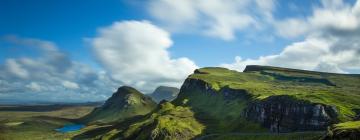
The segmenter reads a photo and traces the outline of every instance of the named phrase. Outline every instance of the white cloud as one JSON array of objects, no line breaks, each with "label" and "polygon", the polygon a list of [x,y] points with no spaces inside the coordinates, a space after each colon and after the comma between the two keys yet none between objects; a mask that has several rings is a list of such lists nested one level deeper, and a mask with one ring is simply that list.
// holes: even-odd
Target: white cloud
[{"label": "white cloud", "polygon": [[110,71],[113,78],[124,83],[124,84],[134,86],[144,91],[148,91],[153,90],[156,86],[163,85],[179,86],[188,74],[192,73],[197,66],[192,61],[187,58],[172,58],[167,50],[172,44],[169,33],[147,21],[123,21],[114,23],[110,26],[106,27],[100,29],[98,36],[92,39],[91,42],[94,51],[99,61],[106,69]]},{"label": "white cloud", "polygon": [[301,35],[303,35],[309,31],[308,23],[300,19],[292,18],[281,21],[275,22],[274,25],[277,30],[277,32],[280,36],[288,38],[293,38],[297,37]]},{"label": "white cloud", "polygon": [[256,59],[250,59],[242,60],[239,56],[235,58],[235,62],[231,64],[222,64],[222,66],[241,71],[245,68],[246,65],[252,65],[256,64],[261,65],[272,65],[284,67],[304,69],[311,69],[317,66],[320,61],[322,61],[321,56],[326,56],[329,52],[329,48],[328,50],[329,43],[327,42],[315,39],[308,39],[302,42],[298,42],[286,47],[280,54],[274,55],[263,56]]},{"label": "white cloud", "polygon": [[266,20],[272,20],[272,12],[274,9],[275,5],[273,0],[258,0],[254,1],[246,0],[237,1],[231,0],[191,0],[151,0],[150,2],[149,11],[152,16],[162,23],[169,27],[172,31],[183,32],[195,31],[207,35],[223,39],[224,40],[232,40],[236,38],[235,36],[236,32],[245,30],[252,27],[252,30],[261,26],[258,21],[264,18]]},{"label": "white cloud", "polygon": [[80,86],[76,83],[69,81],[63,81],[62,84],[65,88],[72,89],[78,89],[79,87]]},{"label": "white cloud", "polygon": [[22,66],[17,63],[14,59],[7,59],[5,63],[7,70],[8,71],[17,77],[25,79],[28,78],[29,74],[27,70],[23,68],[22,67]]},{"label": "white cloud", "polygon": [[318,71],[327,72],[343,73],[348,73],[344,71],[339,68],[336,64],[332,64],[324,62],[323,62],[321,63],[320,63],[316,66],[314,70]]},{"label": "white cloud", "polygon": [[304,35],[308,35],[317,33],[321,33],[328,30],[339,31],[353,31],[359,29],[360,23],[360,18],[358,14],[357,9],[359,1],[356,2],[355,7],[345,3],[341,0],[323,0],[320,7],[314,7],[312,15],[305,18],[290,18],[282,20],[278,20],[273,22],[275,28],[277,32],[280,36],[292,38]]},{"label": "white cloud", "polygon": [[41,86],[36,82],[31,82],[31,83],[26,85],[25,87],[29,88],[31,90],[38,92],[42,90],[44,88]]},{"label": "white cloud", "polygon": [[[38,39],[26,38],[20,38],[15,36],[5,37],[5,41],[9,41],[14,47],[10,49],[17,49],[18,51],[22,51],[30,49],[36,50],[36,56],[23,56],[16,58],[6,58],[5,63],[0,65],[0,95],[7,99],[18,99],[19,96],[24,97],[24,100],[42,100],[60,102],[88,101],[103,100],[107,97],[112,94],[113,90],[120,86],[120,83],[112,80],[106,72],[98,72],[86,65],[72,60],[64,53],[58,49],[55,43]],[[30,94],[24,94],[26,93],[32,93]]]},{"label": "white cloud", "polygon": [[237,57],[234,63],[228,64],[222,64],[222,66],[241,71],[244,69],[245,65],[253,64],[270,65],[294,68],[332,72],[337,72],[346,73],[346,70],[360,70],[360,17],[357,12],[359,8],[359,1],[353,6],[346,3],[340,0],[336,0],[332,1],[322,1],[322,6],[313,8],[313,13],[309,16],[305,18],[291,18],[280,21],[276,21],[275,26],[279,35],[286,37],[295,37],[305,35],[305,40],[293,43],[278,54],[274,55],[263,56],[256,59],[249,59],[243,60]]}]

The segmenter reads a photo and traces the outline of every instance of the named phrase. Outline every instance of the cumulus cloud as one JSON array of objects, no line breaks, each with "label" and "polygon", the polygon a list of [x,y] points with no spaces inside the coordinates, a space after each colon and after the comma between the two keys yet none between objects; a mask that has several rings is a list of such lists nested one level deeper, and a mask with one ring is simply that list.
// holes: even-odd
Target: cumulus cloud
[{"label": "cumulus cloud", "polygon": [[310,30],[308,26],[309,26],[308,23],[300,19],[292,18],[290,18],[285,20],[274,22],[274,26],[276,29],[277,34],[281,36],[281,37],[290,38],[294,38],[303,35],[309,31]]},{"label": "cumulus cloud", "polygon": [[14,59],[7,59],[5,64],[5,68],[6,67],[8,72],[9,72],[15,76],[21,78],[28,78],[29,74],[27,70],[23,68],[22,67],[21,65],[17,63]]},{"label": "cumulus cloud", "polygon": [[43,88],[43,87],[39,85],[39,84],[35,82],[31,82],[31,83],[26,85],[25,87],[30,89],[31,90],[38,92],[42,90]]},{"label": "cumulus cloud", "polygon": [[96,55],[99,61],[111,74],[113,78],[124,83],[124,84],[133,86],[144,91],[149,91],[160,85],[179,86],[186,77],[188,75],[197,67],[194,62],[187,58],[172,58],[167,50],[173,43],[168,32],[154,25],[147,21],[123,21],[121,22],[116,22],[109,26],[99,29],[98,35],[91,40],[91,44]]},{"label": "cumulus cloud", "polygon": [[55,43],[38,39],[26,38],[22,38],[15,36],[7,36],[3,41],[9,42],[19,51],[25,51],[29,48],[36,51],[38,55],[34,56],[24,56],[13,58],[6,58],[5,63],[0,65],[0,95],[5,99],[19,99],[19,97],[24,97],[24,100],[41,100],[61,102],[64,101],[97,101],[106,99],[119,84],[109,77],[108,73],[96,71],[92,68],[84,64],[71,60],[68,55],[59,50]]},{"label": "cumulus cloud", "polygon": [[286,67],[334,72],[346,73],[346,70],[360,70],[360,26],[359,5],[360,1],[357,1],[353,6],[340,0],[335,0],[333,1],[322,1],[321,6],[314,8],[312,14],[305,18],[289,18],[279,22],[277,27],[278,33],[285,37],[290,37],[305,36],[305,40],[296,42],[286,47],[283,51],[278,54],[274,55],[263,56],[256,59],[248,59],[244,60],[239,57],[237,57],[234,63],[228,64],[222,64],[222,66],[241,71],[244,69],[245,65],[252,64],[256,64],[280,66]]},{"label": "cumulus cloud", "polygon": [[294,37],[313,34],[317,32],[322,33],[326,31],[331,31],[346,32],[357,31],[359,28],[359,6],[357,6],[359,2],[357,1],[354,6],[347,3],[341,0],[323,0],[320,7],[314,7],[312,15],[304,18],[289,18],[284,20],[280,20],[274,21],[274,25],[276,30],[280,36],[293,38]]},{"label": "cumulus cloud", "polygon": [[80,86],[76,83],[69,81],[63,81],[62,84],[65,88],[72,89],[78,89],[79,87]]},{"label": "cumulus cloud", "polygon": [[216,37],[225,40],[232,40],[236,38],[235,35],[237,31],[243,31],[250,27],[255,28],[261,28],[261,21],[258,20],[271,21],[272,19],[272,13],[276,3],[272,0],[255,0],[257,1],[245,0],[238,1],[230,0],[190,0],[151,0],[148,9],[151,15],[156,19],[167,26],[174,31],[195,31],[205,35]]}]

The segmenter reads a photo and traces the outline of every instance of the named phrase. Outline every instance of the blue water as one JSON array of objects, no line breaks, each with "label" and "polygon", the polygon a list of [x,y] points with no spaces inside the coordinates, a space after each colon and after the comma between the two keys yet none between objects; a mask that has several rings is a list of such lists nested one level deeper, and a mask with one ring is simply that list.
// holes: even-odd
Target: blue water
[{"label": "blue water", "polygon": [[81,124],[69,124],[71,125],[66,125],[61,128],[55,129],[56,131],[64,133],[69,132],[75,131],[79,130],[85,126]]}]

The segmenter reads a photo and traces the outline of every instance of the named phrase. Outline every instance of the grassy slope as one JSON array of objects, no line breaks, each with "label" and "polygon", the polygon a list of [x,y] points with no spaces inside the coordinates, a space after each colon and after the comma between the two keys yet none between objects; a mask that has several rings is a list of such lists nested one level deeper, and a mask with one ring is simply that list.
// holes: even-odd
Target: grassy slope
[{"label": "grassy slope", "polygon": [[[249,133],[258,132],[266,132],[267,130],[263,128],[258,124],[247,121],[242,117],[243,109],[246,108],[248,102],[255,100],[263,100],[270,96],[279,95],[288,95],[300,100],[304,100],[315,103],[334,105],[338,108],[340,115],[340,119],[344,121],[351,119],[355,114],[352,109],[360,108],[359,104],[360,100],[358,92],[360,88],[359,84],[360,80],[359,75],[345,75],[292,70],[279,68],[266,67],[261,70],[244,72],[244,73],[229,70],[222,68],[202,68],[187,78],[203,81],[210,84],[212,89],[218,91],[225,87],[233,89],[242,89],[246,90],[249,97],[243,98],[227,99],[223,94],[213,93],[215,96],[209,95],[196,90],[190,91],[182,91],[173,103],[180,106],[174,106],[169,103],[162,104],[159,109],[149,114],[144,118],[129,123],[124,125],[119,124],[110,128],[97,129],[105,132],[96,135],[97,138],[110,139],[117,137],[128,139],[147,139],[151,136],[158,136],[159,139],[173,139],[180,135],[185,138],[190,138],[199,135],[204,135],[214,133],[221,133],[225,134],[231,132]],[[246,139],[262,139],[266,138],[279,139],[292,139],[301,138],[308,139],[319,136],[321,134],[306,133],[300,134],[275,135],[259,135],[239,136],[221,135],[217,139],[235,139],[239,138]],[[92,132],[99,132],[94,130]]]},{"label": "grassy slope", "polygon": [[108,123],[117,121],[118,122],[128,118],[140,115],[144,115],[150,112],[156,107],[156,103],[135,89],[130,87],[121,87],[119,92],[120,93],[114,93],[114,95],[106,101],[106,103],[101,107],[97,108],[92,112],[83,118],[81,119],[86,122],[97,123]]},{"label": "grassy slope", "polygon": [[358,139],[360,136],[360,121],[350,121],[346,122],[333,125],[328,131],[326,137],[325,135],[324,139]]},{"label": "grassy slope", "polygon": [[246,107],[248,100],[240,98],[235,100],[226,100],[224,96],[220,94],[216,96],[205,95],[197,91],[187,91],[186,97],[180,97],[175,100],[175,104],[179,105],[179,101],[187,103],[181,103],[182,105],[190,108],[195,114],[195,118],[199,121],[206,126],[205,133],[225,133],[234,131],[241,132],[266,132],[267,130],[263,128],[258,124],[245,120],[243,116],[243,111]]},{"label": "grassy slope", "polygon": [[[183,91],[172,103],[180,106],[174,106],[169,103],[164,103],[159,108],[142,119],[130,122],[127,124],[120,124],[113,126],[91,131],[94,132],[104,131],[96,136],[97,138],[108,139],[118,138],[129,139],[147,139],[151,136],[161,139],[172,139],[181,137],[185,140],[196,136],[217,133],[223,133],[215,139],[261,139],[267,138],[272,139],[308,139],[317,138],[322,134],[318,133],[298,133],[278,135],[266,134],[267,129],[263,128],[258,124],[247,121],[242,116],[248,102],[255,100],[263,100],[270,96],[279,95],[286,95],[291,96],[299,100],[304,100],[315,103],[320,103],[330,105],[335,105],[339,111],[341,121],[350,120],[355,114],[352,109],[360,108],[359,101],[360,79],[359,75],[347,75],[323,73],[268,67],[262,67],[262,70],[242,72],[237,72],[222,68],[202,68],[187,78],[203,81],[210,84],[212,89],[219,91],[225,87],[232,89],[244,89],[250,97],[228,99],[225,95],[214,92],[215,96],[209,95],[197,90]],[[239,133],[252,133],[257,132],[264,133],[264,135],[249,135],[245,136],[225,135],[232,132]]]},{"label": "grassy slope", "polygon": [[350,121],[348,122],[340,123],[335,125],[334,130],[359,130],[360,132],[360,121]]},{"label": "grassy slope", "polygon": [[[199,69],[200,73],[191,74],[189,78],[196,79],[200,79],[211,84],[214,89],[218,90],[226,86],[235,89],[244,89],[250,93],[253,97],[253,99],[261,100],[274,95],[287,95],[292,96],[300,100],[304,100],[316,103],[320,103],[330,105],[335,105],[338,109],[340,114],[339,118],[343,121],[350,120],[355,114],[352,109],[360,109],[360,75],[351,75],[335,74],[306,71],[297,71],[289,69],[269,67],[263,67],[263,70],[244,72],[243,73],[229,70],[222,68],[205,68]],[[299,79],[303,78],[322,79],[326,79],[337,86],[330,86],[314,80],[316,82],[298,82],[295,80],[289,80],[277,79],[278,77],[270,75],[273,74],[280,75],[284,77],[294,77]]]},{"label": "grassy slope", "polygon": [[[118,138],[125,139],[137,140],[150,139],[150,137],[157,139],[164,139],[168,140],[177,139],[190,139],[202,133],[204,126],[202,125],[194,119],[193,113],[188,107],[175,106],[169,102],[165,102],[160,104],[156,110],[144,117],[139,119],[135,119],[127,121],[124,121],[118,124],[105,128],[95,129],[89,130],[89,131],[75,137],[75,139],[94,138],[103,139],[105,140]],[[101,133],[95,133],[101,131]]]},{"label": "grassy slope", "polygon": [[[162,103],[156,111],[150,115],[150,117],[138,123],[132,124],[124,133],[125,136],[130,136],[134,134],[133,132],[140,132],[138,136],[136,136],[136,139],[140,139],[149,138],[149,134],[154,137],[161,139],[189,139],[197,135],[201,134],[203,127],[201,124],[194,119],[194,114],[189,108],[178,106],[177,107],[172,104],[168,102],[164,102],[166,103]],[[152,130],[146,130],[147,127],[152,127]],[[142,128],[144,130],[138,130]]]}]

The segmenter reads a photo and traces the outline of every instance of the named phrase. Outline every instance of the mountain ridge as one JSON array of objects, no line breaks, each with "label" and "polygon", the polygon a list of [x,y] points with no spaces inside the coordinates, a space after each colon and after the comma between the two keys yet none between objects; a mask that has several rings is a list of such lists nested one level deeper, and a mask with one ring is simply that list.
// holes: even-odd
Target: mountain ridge
[{"label": "mountain ridge", "polygon": [[131,87],[127,86],[122,86],[107,100],[105,102],[102,106],[96,108],[89,114],[79,120],[83,121],[87,123],[94,122],[108,123],[110,122],[121,121],[128,118],[140,115],[144,115],[148,113],[154,109],[156,105],[157,104],[148,97],[144,95],[137,90]]},{"label": "mountain ridge", "polygon": [[[141,132],[143,137],[131,137],[138,140],[145,139],[150,137],[160,139],[173,139],[183,136],[187,139],[192,139],[206,134],[247,133],[282,132],[311,131],[324,131],[327,127],[339,122],[344,122],[351,121],[359,115],[354,109],[360,109],[360,93],[356,92],[360,90],[360,77],[344,74],[324,74],[320,72],[316,73],[301,70],[297,71],[289,70],[285,68],[272,68],[271,71],[268,67],[255,70],[242,72],[216,67],[195,69],[193,74],[189,75],[184,82],[176,99],[171,102],[161,102],[158,106],[168,106],[170,109],[166,111],[155,110],[148,114],[142,119],[135,121],[125,128],[117,128],[107,131],[108,135],[113,132],[112,136],[123,136],[122,139],[126,139],[137,134]],[[334,85],[328,83],[317,79],[326,79]],[[184,111],[191,115],[180,116]],[[176,128],[182,128],[192,130],[182,131]],[[288,77],[290,78],[280,78],[276,76]],[[163,121],[156,121],[160,119]]]}]

